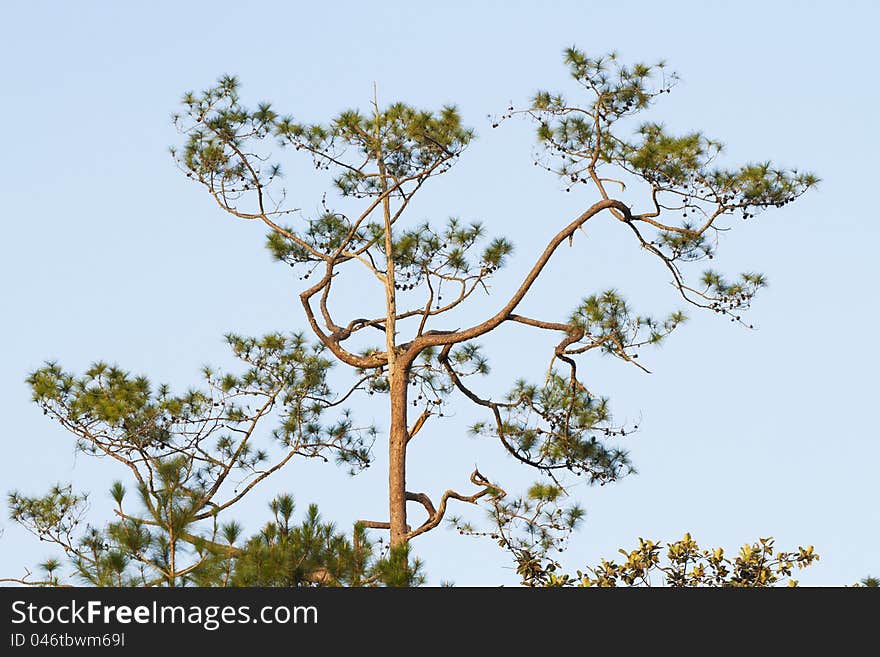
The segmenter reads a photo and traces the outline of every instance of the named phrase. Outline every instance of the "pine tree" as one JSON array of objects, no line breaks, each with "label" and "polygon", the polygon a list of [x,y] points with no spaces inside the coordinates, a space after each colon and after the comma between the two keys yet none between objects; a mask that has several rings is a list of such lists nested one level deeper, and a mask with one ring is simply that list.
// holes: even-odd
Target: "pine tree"
[{"label": "pine tree", "polygon": [[[412,201],[427,183],[450,170],[475,137],[452,105],[425,111],[400,102],[381,107],[375,94],[369,111],[346,110],[324,123],[307,123],[279,113],[267,102],[249,110],[240,100],[238,80],[228,75],[206,91],[186,94],[176,122],[186,141],[173,153],[183,173],[206,190],[221,209],[240,219],[257,221],[269,229],[268,246],[275,258],[299,270],[304,286],[299,296],[307,325],[332,356],[362,377],[358,391],[386,396],[390,419],[387,438],[389,465],[387,519],[362,521],[362,526],[389,530],[391,546],[399,547],[442,523],[450,503],[489,501],[501,525],[525,530],[513,541],[516,551],[552,547],[583,515],[576,505],[562,510],[566,472],[598,484],[614,481],[632,469],[626,453],[608,442],[628,429],[613,424],[607,400],[592,393],[578,375],[577,357],[595,349],[640,368],[638,349],[659,343],[686,319],[679,309],[662,319],[638,315],[616,290],[594,293],[553,318],[528,317],[518,309],[561,245],[572,244],[587,222],[608,218],[618,223],[642,253],[654,257],[688,306],[710,311],[747,326],[742,316],[766,278],[750,271],[731,279],[709,268],[694,275],[691,264],[712,259],[718,239],[736,215],[749,220],[767,209],[790,204],[819,181],[814,175],[778,167],[767,160],[726,169],[716,164],[723,145],[697,131],[676,136],[658,122],[643,121],[631,130],[634,120],[672,90],[677,78],[663,63],[624,65],[615,54],[593,58],[571,47],[564,52],[576,95],[540,91],[523,107],[510,106],[493,126],[518,116],[534,122],[540,149],[534,163],[562,179],[566,191],[583,195],[583,212],[559,222],[560,228],[541,251],[513,293],[479,321],[463,328],[444,323],[444,316],[489,291],[489,283],[508,262],[514,247],[505,237],[488,238],[483,224],[450,219],[444,226],[410,219]],[[407,448],[425,424],[443,418],[455,395],[484,409],[487,418],[471,429],[496,439],[505,453],[536,471],[541,479],[525,496],[510,497],[491,477],[474,470],[471,491],[448,490],[437,500],[407,485]],[[559,336],[545,380],[514,382],[507,395],[495,399],[479,391],[469,380],[490,370],[478,342],[510,322]],[[322,198],[323,212],[301,219],[285,204],[280,157],[288,151],[308,156],[319,173],[328,171],[332,184]],[[340,318],[332,300],[342,278],[352,270],[374,282],[385,299],[372,315]],[[411,528],[406,503],[421,504],[427,519]],[[462,532],[478,531],[462,523]]]},{"label": "pine tree", "polygon": [[[518,117],[534,123],[538,144],[534,163],[562,180],[565,191],[583,196],[583,212],[563,220],[512,292],[479,320],[462,328],[449,318],[464,307],[484,309],[492,280],[512,257],[513,245],[504,237],[489,238],[482,223],[450,219],[442,225],[412,219],[412,202],[426,184],[450,170],[475,137],[452,105],[431,112],[400,103],[381,106],[375,93],[369,111],[345,110],[322,125],[279,114],[267,102],[249,110],[240,100],[238,80],[227,75],[202,93],[187,93],[175,121],[185,142],[171,151],[184,174],[203,187],[224,212],[268,227],[268,250],[300,274],[302,311],[317,344],[298,334],[248,338],[230,335],[227,341],[246,367],[238,376],[204,369],[205,387],[179,394],[101,362],[78,376],[51,362],[28,377],[36,404],[73,434],[81,451],[120,462],[129,470],[136,508],[122,483],[112,486],[116,520],[96,527],[85,521],[87,497],[60,483],[43,496],[9,495],[12,517],[43,539],[63,547],[80,579],[95,585],[412,585],[422,581],[421,564],[410,557],[410,541],[450,520],[462,534],[486,535],[512,553],[525,583],[558,583],[548,552],[562,543],[584,514],[566,499],[571,476],[601,485],[632,472],[628,454],[613,443],[632,429],[614,424],[608,400],[595,394],[579,376],[579,357],[601,352],[644,370],[638,351],[661,342],[687,319],[681,309],[659,318],[638,314],[616,290],[597,291],[548,318],[523,315],[519,307],[564,244],[573,246],[588,221],[611,220],[668,276],[685,306],[710,311],[738,324],[766,279],[753,271],[731,278],[713,270],[693,271],[694,264],[713,259],[719,238],[736,216],[746,219],[793,202],[819,181],[814,175],[760,161],[728,169],[717,165],[723,145],[699,132],[673,135],[660,123],[640,119],[678,80],[663,63],[624,65],[615,54],[593,58],[572,47],[564,52],[576,95],[539,91],[522,107],[509,106],[492,127]],[[350,535],[338,531],[311,506],[300,524],[293,523],[293,498],[281,495],[272,502],[273,521],[244,542],[240,523],[227,519],[238,501],[294,457],[333,458],[355,472],[369,465],[376,428],[356,422],[344,405],[357,394],[383,399],[388,409],[388,518],[358,521]],[[469,491],[446,490],[438,499],[407,485],[407,449],[425,425],[439,423],[454,402],[472,403],[486,415],[470,431],[498,441],[502,452],[535,472],[539,480],[522,495],[511,495],[493,478],[474,468]],[[482,391],[474,381],[491,370],[479,343],[510,323],[545,332],[558,338],[543,378],[514,381],[500,398]],[[316,216],[304,218],[286,204],[280,159],[287,152],[300,153],[332,181]],[[370,315],[340,318],[334,292],[351,275],[373,282],[384,300]],[[450,513],[450,505],[480,503],[491,508],[493,527],[475,527]],[[339,362],[354,376],[348,389],[333,389],[327,373]],[[59,560],[41,563],[46,585],[61,584]],[[383,553],[368,540],[366,529],[388,530],[390,538]],[[611,573],[592,569],[593,576],[626,580],[634,573],[629,562]],[[410,526],[407,508],[412,501],[427,514],[421,524]],[[270,417],[276,418],[271,441],[260,442]],[[644,548],[656,556],[659,543]]]},{"label": "pine tree", "polygon": [[[61,547],[71,560],[80,579],[92,585],[178,585],[216,581],[218,563],[240,555],[233,544],[241,530],[237,521],[221,522],[249,492],[295,457],[334,459],[356,471],[366,466],[374,428],[355,425],[341,398],[331,391],[326,379],[332,364],[321,345],[309,345],[302,335],[270,334],[258,339],[229,334],[226,341],[245,367],[238,375],[204,368],[204,387],[175,395],[167,385],[154,386],[145,376],[133,376],[119,367],[97,362],[79,377],[51,362],[28,377],[35,403],[73,435],[79,452],[112,460],[125,466],[136,494],[133,508],[124,483],[116,481],[109,491],[115,503],[115,521],[103,524],[87,518],[88,495],[61,483],[37,498],[13,491],[8,498],[11,517],[43,540]],[[281,506],[289,522],[288,497]],[[309,511],[317,532],[317,515]],[[54,560],[50,579],[58,568]]]}]

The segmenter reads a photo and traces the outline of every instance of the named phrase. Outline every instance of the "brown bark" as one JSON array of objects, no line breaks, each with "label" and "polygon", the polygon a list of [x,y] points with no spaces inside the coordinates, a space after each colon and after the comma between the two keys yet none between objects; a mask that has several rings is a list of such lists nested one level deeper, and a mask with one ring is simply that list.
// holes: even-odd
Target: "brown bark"
[{"label": "brown bark", "polygon": [[389,435],[389,498],[390,542],[393,548],[407,543],[406,487],[406,451],[408,435],[407,426],[407,407],[408,367],[397,367],[390,375],[391,424]]},{"label": "brown bark", "polygon": [[407,397],[411,356],[400,358],[397,349],[396,322],[397,318],[395,266],[392,230],[393,223],[388,191],[388,179],[383,154],[380,147],[380,113],[374,85],[374,107],[376,119],[376,158],[380,175],[379,179],[383,194],[382,207],[384,222],[384,245],[386,269],[384,279],[386,302],[386,314],[385,329],[388,379],[390,398],[389,461],[389,516],[390,544],[392,548],[407,544],[406,491],[406,449],[408,440]]}]

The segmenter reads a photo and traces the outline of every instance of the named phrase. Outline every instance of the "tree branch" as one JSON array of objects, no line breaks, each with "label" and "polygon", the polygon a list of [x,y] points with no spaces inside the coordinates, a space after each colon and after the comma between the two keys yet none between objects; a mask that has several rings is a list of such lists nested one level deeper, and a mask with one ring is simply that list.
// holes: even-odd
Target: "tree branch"
[{"label": "tree branch", "polygon": [[477,486],[482,486],[484,489],[468,497],[450,489],[444,492],[437,509],[433,511],[433,505],[427,495],[423,493],[407,493],[407,500],[418,501],[424,505],[429,514],[428,520],[415,530],[408,532],[406,537],[408,541],[415,537],[432,529],[439,525],[445,515],[448,501],[454,499],[464,502],[474,504],[481,498],[490,495],[496,498],[504,497],[506,493],[502,488],[492,485],[476,468],[470,476],[470,481]]},{"label": "tree branch", "polygon": [[438,335],[422,335],[412,342],[410,349],[418,353],[427,347],[458,343],[478,337],[494,329],[506,320],[528,292],[560,244],[589,219],[605,209],[617,210],[623,214],[625,222],[631,220],[630,209],[623,203],[615,199],[606,199],[596,203],[556,234],[551,240],[508,303],[497,313],[485,321],[470,328],[450,334]]}]

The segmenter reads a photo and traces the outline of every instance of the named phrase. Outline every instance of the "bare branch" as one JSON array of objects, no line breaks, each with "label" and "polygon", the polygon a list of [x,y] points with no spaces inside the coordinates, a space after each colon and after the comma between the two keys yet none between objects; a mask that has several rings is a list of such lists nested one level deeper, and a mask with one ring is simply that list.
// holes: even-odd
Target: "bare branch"
[{"label": "bare branch", "polygon": [[492,330],[508,319],[510,315],[531,288],[560,244],[588,220],[600,212],[607,209],[620,211],[626,221],[631,219],[630,210],[626,205],[616,199],[607,199],[596,203],[555,235],[540,256],[515,293],[503,308],[493,316],[485,321],[470,328],[450,334],[438,335],[424,335],[415,339],[409,348],[419,353],[427,347],[458,343],[478,337]]},{"label": "bare branch", "polygon": [[423,493],[407,493],[407,499],[423,503],[430,517],[418,528],[407,533],[406,539],[410,540],[436,527],[444,518],[449,499],[453,499],[472,504],[476,504],[478,500],[486,496],[490,496],[496,499],[504,497],[507,492],[488,481],[476,468],[469,478],[474,485],[484,487],[479,492],[466,496],[450,489],[445,491],[436,510],[432,511],[433,506],[429,498]]}]

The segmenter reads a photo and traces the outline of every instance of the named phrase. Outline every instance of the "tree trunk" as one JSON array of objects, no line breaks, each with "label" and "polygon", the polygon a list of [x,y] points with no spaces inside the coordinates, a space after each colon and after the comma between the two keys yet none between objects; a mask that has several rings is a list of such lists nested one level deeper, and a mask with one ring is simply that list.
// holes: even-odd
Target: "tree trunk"
[{"label": "tree trunk", "polygon": [[379,171],[379,182],[383,194],[382,205],[384,224],[384,250],[386,270],[384,279],[386,302],[385,336],[386,340],[387,368],[391,405],[389,440],[389,511],[390,547],[406,546],[408,529],[406,518],[406,450],[408,438],[407,409],[407,396],[412,355],[408,354],[398,359],[396,323],[397,319],[395,261],[392,231],[392,216],[390,198],[387,192],[389,184],[381,143],[380,126],[382,122],[374,84],[375,135],[376,143],[375,156]]},{"label": "tree trunk", "polygon": [[395,547],[406,544],[407,525],[406,510],[405,482],[407,434],[407,419],[408,367],[399,362],[399,366],[390,372],[391,423],[389,437],[389,493],[390,545]]}]

